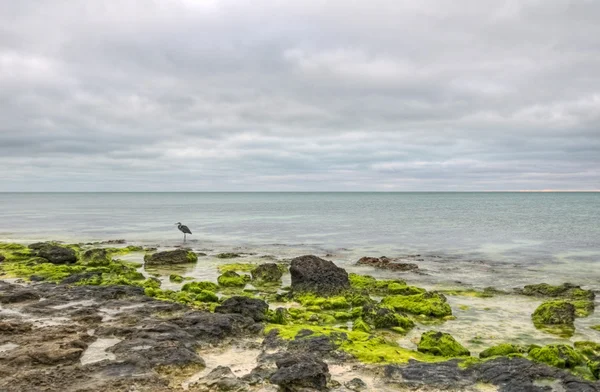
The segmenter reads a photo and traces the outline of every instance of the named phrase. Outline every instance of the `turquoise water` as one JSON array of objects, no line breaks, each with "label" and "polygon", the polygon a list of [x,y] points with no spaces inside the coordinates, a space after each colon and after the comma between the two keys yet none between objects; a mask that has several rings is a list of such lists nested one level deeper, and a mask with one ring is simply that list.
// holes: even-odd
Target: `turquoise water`
[{"label": "turquoise water", "polygon": [[0,241],[29,241],[55,239],[70,241],[95,241],[122,238],[134,243],[153,244],[165,247],[181,245],[182,237],[174,225],[178,220],[189,226],[194,233],[186,243],[198,249],[239,249],[283,257],[306,253],[326,254],[344,264],[351,264],[364,255],[397,257],[415,253],[422,254],[422,266],[429,268],[418,279],[434,282],[440,280],[468,282],[476,278],[515,284],[544,277],[550,280],[598,281],[597,263],[600,259],[600,193],[0,193]]}]

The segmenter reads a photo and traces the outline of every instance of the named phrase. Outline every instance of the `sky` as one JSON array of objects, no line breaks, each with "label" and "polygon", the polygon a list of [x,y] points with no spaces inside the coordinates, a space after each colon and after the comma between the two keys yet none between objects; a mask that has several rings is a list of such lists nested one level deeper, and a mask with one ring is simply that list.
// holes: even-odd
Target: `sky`
[{"label": "sky", "polygon": [[514,190],[600,190],[600,0],[363,0],[276,0],[102,0],[0,0],[0,191],[491,191]]}]

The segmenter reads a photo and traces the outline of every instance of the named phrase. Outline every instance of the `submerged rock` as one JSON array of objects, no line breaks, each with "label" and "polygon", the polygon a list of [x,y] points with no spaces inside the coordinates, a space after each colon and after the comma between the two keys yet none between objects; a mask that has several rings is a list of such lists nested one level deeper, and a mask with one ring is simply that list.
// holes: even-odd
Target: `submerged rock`
[{"label": "submerged rock", "polygon": [[489,348],[479,353],[479,357],[483,359],[483,358],[487,358],[495,356],[506,356],[512,354],[519,354],[526,353],[527,351],[526,347],[518,345],[510,344],[506,343],[504,344],[500,344]]},{"label": "submerged rock", "polygon": [[209,390],[228,391],[238,391],[244,387],[244,382],[237,378],[228,366],[218,366],[197,383],[193,384],[195,386],[206,386]]},{"label": "submerged rock", "polygon": [[544,283],[540,284],[528,285],[521,290],[522,295],[548,297],[557,297],[575,299],[585,299],[592,300],[595,298],[595,294],[590,290],[581,289],[579,286],[568,283],[564,283],[561,285],[555,286]]},{"label": "submerged rock", "polygon": [[411,271],[415,270],[419,268],[417,264],[411,263],[406,263],[396,262],[392,259],[383,256],[379,258],[373,257],[363,257],[358,260],[357,264],[368,265],[374,267],[383,269],[387,269],[397,271]]},{"label": "submerged rock", "polygon": [[446,333],[435,331],[430,331],[422,334],[421,339],[418,345],[418,351],[436,356],[450,357],[465,356],[469,356],[470,352],[453,338],[452,335]]},{"label": "submerged rock", "polygon": [[215,313],[234,314],[240,314],[244,316],[249,317],[258,322],[266,319],[267,311],[269,307],[267,303],[259,299],[250,298],[242,296],[234,296],[225,300],[222,305],[215,308]]},{"label": "submerged rock", "polygon": [[273,263],[266,263],[264,264],[258,265],[255,269],[251,271],[252,279],[253,281],[269,283],[276,283],[280,282],[283,275],[282,271],[277,264]]},{"label": "submerged rock", "polygon": [[188,250],[182,249],[178,249],[176,250],[159,252],[150,255],[148,254],[144,256],[144,260],[147,265],[160,265],[181,264],[192,263],[197,262],[197,255],[193,252]]},{"label": "submerged rock", "polygon": [[367,386],[365,382],[359,378],[353,378],[353,379],[344,383],[344,386],[352,391],[359,392],[367,389]]},{"label": "submerged rock", "polygon": [[311,388],[320,391],[325,391],[330,377],[328,366],[324,362],[309,354],[287,354],[285,358],[275,361],[278,369],[271,377],[270,382],[280,386],[283,390],[292,392],[301,391],[305,388]]},{"label": "submerged rock", "polygon": [[29,245],[29,247],[33,252],[35,256],[45,259],[49,262],[55,264],[68,264],[77,262],[77,254],[73,249],[59,246],[49,243],[37,243]]},{"label": "submerged rock", "polygon": [[533,323],[537,326],[544,325],[566,325],[572,327],[575,319],[575,306],[567,301],[559,300],[543,302],[534,312],[532,316]]},{"label": "submerged rock", "polygon": [[336,266],[333,262],[311,255],[309,256],[303,256],[295,258],[291,261],[290,274],[291,272],[291,283],[292,291],[297,293],[302,292],[311,292],[325,296],[338,294],[350,288],[348,273],[342,268]]},{"label": "submerged rock", "polygon": [[26,290],[19,290],[15,292],[11,293],[4,294],[0,294],[0,303],[8,304],[9,303],[17,303],[29,301],[36,301],[40,299],[40,295],[33,291],[25,289]]},{"label": "submerged rock", "polygon": [[226,287],[239,287],[241,288],[245,286],[248,281],[250,281],[250,276],[246,275],[241,275],[233,271],[227,271],[219,276],[217,280],[219,285]]}]

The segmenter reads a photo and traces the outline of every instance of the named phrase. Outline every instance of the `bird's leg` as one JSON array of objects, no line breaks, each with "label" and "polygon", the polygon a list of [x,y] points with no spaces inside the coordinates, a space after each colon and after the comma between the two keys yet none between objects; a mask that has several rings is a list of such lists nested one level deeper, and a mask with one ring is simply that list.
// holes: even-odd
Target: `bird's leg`
[{"label": "bird's leg", "polygon": [[184,243],[186,240],[186,233],[184,233]]}]

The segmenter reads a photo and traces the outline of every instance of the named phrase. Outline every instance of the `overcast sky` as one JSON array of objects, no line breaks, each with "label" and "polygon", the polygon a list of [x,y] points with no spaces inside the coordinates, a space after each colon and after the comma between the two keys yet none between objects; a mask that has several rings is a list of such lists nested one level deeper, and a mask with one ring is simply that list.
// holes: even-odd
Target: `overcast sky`
[{"label": "overcast sky", "polygon": [[388,191],[443,190],[600,189],[600,0],[362,0],[279,0],[100,0],[0,0],[0,191],[214,191],[377,190]]}]

